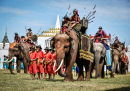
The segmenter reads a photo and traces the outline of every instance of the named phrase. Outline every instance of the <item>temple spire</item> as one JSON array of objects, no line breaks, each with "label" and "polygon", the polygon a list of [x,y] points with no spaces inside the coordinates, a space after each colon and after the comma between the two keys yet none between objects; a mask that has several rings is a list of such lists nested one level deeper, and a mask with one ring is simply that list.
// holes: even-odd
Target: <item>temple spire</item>
[{"label": "temple spire", "polygon": [[56,29],[60,28],[60,23],[59,19],[59,15],[58,13],[57,18],[55,28],[55,29],[58,28]]},{"label": "temple spire", "polygon": [[2,42],[3,44],[4,47],[5,45],[5,43],[9,43],[8,37],[7,34],[7,28],[6,26],[6,30],[4,38]]},{"label": "temple spire", "polygon": [[6,29],[5,36],[7,36],[7,26]]}]

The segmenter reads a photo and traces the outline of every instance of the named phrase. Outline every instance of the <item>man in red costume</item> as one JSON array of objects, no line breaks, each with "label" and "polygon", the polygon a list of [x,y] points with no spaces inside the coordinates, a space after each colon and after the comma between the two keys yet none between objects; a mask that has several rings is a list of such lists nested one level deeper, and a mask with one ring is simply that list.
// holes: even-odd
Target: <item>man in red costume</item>
[{"label": "man in red costume", "polygon": [[31,76],[31,79],[35,79],[35,76],[37,72],[36,69],[37,71],[37,67],[36,60],[37,60],[36,56],[35,47],[33,45],[31,48],[30,57],[29,68],[29,72]]},{"label": "man in red costume", "polygon": [[118,49],[118,51],[120,47],[120,43],[117,36],[116,35],[113,47],[114,49]]},{"label": "man in red costume", "polygon": [[40,79],[40,73],[41,75],[41,79],[43,79],[43,64],[44,52],[40,49],[42,49],[41,45],[38,45],[37,48],[36,57],[37,55],[37,69],[38,75],[38,79]]},{"label": "man in red costume", "polygon": [[52,60],[51,64],[52,62],[51,67],[53,75],[53,79],[55,79],[55,76],[56,72],[54,72],[56,69],[56,64],[54,68],[54,64],[56,59],[56,54],[54,49],[51,49],[51,53],[52,55],[51,56]]},{"label": "man in red costume", "polygon": [[51,65],[51,60],[52,62],[51,53],[48,51],[51,50],[47,47],[44,49],[46,53],[45,54],[45,59],[44,57],[45,66],[44,67],[45,79],[48,72],[49,78],[50,80],[51,76],[51,72],[52,74]]},{"label": "man in red costume", "polygon": [[78,10],[74,9],[73,11],[73,15],[70,19],[72,25],[71,28],[75,26],[76,24],[80,23],[80,18],[78,14]]},{"label": "man in red costume", "polygon": [[60,33],[65,33],[67,29],[71,27],[70,20],[69,22],[69,18],[66,14],[64,17],[64,22],[63,20],[61,28]]}]

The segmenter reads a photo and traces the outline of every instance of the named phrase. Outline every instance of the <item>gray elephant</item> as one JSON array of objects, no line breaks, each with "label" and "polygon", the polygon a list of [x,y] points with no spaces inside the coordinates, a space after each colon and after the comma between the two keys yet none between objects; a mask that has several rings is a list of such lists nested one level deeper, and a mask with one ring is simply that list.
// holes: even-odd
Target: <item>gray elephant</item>
[{"label": "gray elephant", "polygon": [[91,73],[93,70],[94,66],[96,66],[96,72],[95,76],[96,78],[101,77],[102,69],[104,64],[104,60],[106,53],[106,48],[102,45],[104,44],[98,43],[94,43],[93,46],[94,50],[93,48],[94,52],[94,62],[90,64],[92,65],[89,67],[91,67],[90,70],[90,74],[92,77]]},{"label": "gray elephant", "polygon": [[[91,63],[90,70],[90,75],[92,78],[92,74],[91,74],[93,70],[94,66],[96,66],[96,71],[95,78],[102,78],[100,77],[104,78],[105,77],[104,72],[104,66],[106,63],[105,59],[106,55],[106,49],[102,43],[95,43],[93,44],[94,52],[94,61],[95,62]],[[111,72],[110,76],[113,77],[113,73]]]},{"label": "gray elephant", "polygon": [[[112,58],[113,60],[112,61],[114,65],[113,70],[114,75],[116,73],[122,74],[121,73],[121,66],[122,58],[121,58],[123,54],[123,50],[125,47],[125,41],[124,43],[120,43],[120,45],[119,49],[114,49],[113,47],[112,52]],[[119,70],[118,68],[119,65]],[[113,43],[113,45],[114,45],[114,44]]]},{"label": "gray elephant", "polygon": [[9,65],[9,67],[11,74],[13,74],[12,67],[12,63],[11,59],[12,60],[14,56],[17,57],[16,63],[17,65],[17,73],[20,73],[21,69],[21,60],[23,60],[24,69],[24,73],[27,73],[27,66],[29,65],[27,65],[29,61],[30,57],[29,59],[29,49],[28,45],[24,42],[19,43],[21,44],[17,44],[11,49],[9,49],[9,57],[8,55],[9,59],[7,60],[10,60]]}]

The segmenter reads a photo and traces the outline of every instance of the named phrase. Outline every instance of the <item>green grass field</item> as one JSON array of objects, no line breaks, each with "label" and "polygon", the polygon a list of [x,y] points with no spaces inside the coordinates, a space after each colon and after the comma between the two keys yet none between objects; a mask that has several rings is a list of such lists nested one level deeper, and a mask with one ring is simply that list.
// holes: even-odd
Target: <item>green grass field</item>
[{"label": "green grass field", "polygon": [[108,76],[107,76],[103,79],[98,79],[92,78],[90,82],[82,81],[76,81],[77,77],[77,76],[74,75],[74,82],[63,82],[63,80],[64,78],[57,75],[55,79],[54,80],[52,79],[48,80],[50,79],[37,80],[37,74],[35,80],[31,80],[29,74],[24,74],[23,71],[19,74],[12,75],[9,71],[0,70],[0,91],[86,91],[105,90],[110,91],[108,90],[117,91],[126,91],[130,90],[130,73],[129,73],[125,75],[115,75],[115,78],[110,78],[109,74]]}]

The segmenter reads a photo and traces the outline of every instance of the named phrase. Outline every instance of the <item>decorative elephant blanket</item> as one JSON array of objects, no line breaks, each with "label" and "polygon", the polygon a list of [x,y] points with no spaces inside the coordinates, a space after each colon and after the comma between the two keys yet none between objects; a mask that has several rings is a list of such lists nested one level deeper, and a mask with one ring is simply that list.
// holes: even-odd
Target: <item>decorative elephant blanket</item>
[{"label": "decorative elephant blanket", "polygon": [[90,61],[93,62],[94,58],[94,54],[90,52],[94,51],[93,50],[92,47],[91,43],[92,45],[91,40],[87,35],[88,34],[84,34],[80,33],[81,31],[82,24],[78,24],[74,27],[73,28],[73,29],[76,33],[79,38],[79,53],[80,57],[79,58],[85,59]]},{"label": "decorative elephant blanket", "polygon": [[106,49],[106,63],[107,69],[111,74],[112,68],[111,53],[110,48],[108,45],[103,44]]},{"label": "decorative elephant blanket", "polygon": [[111,54],[110,50],[106,50],[106,58],[107,58],[106,62],[107,68],[109,71],[110,73],[112,70],[112,63],[111,58]]}]

